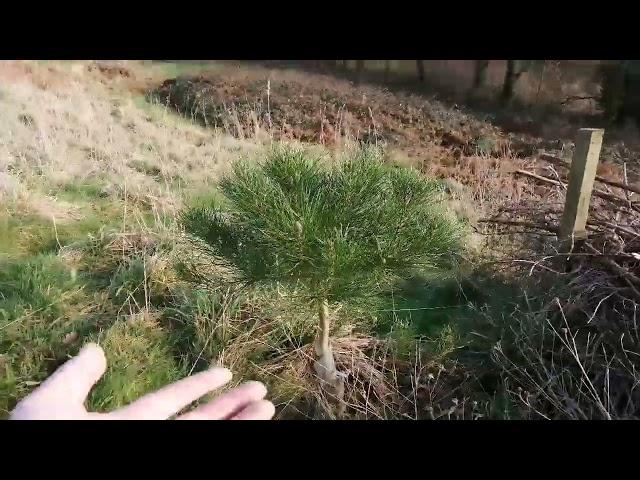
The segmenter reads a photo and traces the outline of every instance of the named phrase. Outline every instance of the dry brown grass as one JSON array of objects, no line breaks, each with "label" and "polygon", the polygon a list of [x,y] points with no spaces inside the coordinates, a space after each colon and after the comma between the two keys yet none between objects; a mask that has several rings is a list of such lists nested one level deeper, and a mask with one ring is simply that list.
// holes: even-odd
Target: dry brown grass
[{"label": "dry brown grass", "polygon": [[97,185],[108,196],[149,207],[160,216],[173,216],[180,207],[184,190],[210,187],[234,157],[256,151],[260,146],[254,143],[211,132],[176,117],[161,107],[144,107],[142,99],[131,92],[128,85],[113,84],[108,88],[95,78],[96,73],[76,68],[81,62],[70,66],[53,64],[45,69],[23,62],[4,62],[0,69],[6,80],[2,87],[3,114],[0,120],[0,171],[2,175],[2,195],[13,200],[28,199],[36,212],[41,211],[48,216],[52,208],[58,216],[63,216],[64,204],[58,200],[53,208],[48,194],[81,185]]}]

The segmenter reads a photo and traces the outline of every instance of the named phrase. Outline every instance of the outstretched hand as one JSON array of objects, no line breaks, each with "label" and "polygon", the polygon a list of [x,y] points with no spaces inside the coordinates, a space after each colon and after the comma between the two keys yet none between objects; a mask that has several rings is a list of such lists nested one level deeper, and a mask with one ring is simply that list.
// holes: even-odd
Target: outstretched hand
[{"label": "outstretched hand", "polygon": [[[109,413],[87,412],[84,403],[91,389],[104,373],[106,369],[106,359],[103,351],[97,344],[88,344],[77,355],[62,366],[39,387],[19,403],[13,411],[10,418],[17,420],[47,419],[136,420],[161,420],[170,418],[194,401],[208,393],[219,388],[231,380],[232,374],[227,368],[215,368],[190,376],[167,386],[153,393],[146,395],[129,405]],[[247,382],[227,392],[187,413],[176,418],[180,420],[216,420],[220,419],[243,420],[270,420],[276,411],[271,401],[263,400],[267,392],[263,384],[258,382]]]}]

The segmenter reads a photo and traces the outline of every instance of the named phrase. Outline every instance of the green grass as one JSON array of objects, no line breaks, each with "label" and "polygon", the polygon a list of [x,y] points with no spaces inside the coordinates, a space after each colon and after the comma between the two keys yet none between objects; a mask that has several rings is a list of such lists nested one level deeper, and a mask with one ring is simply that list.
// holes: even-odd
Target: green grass
[{"label": "green grass", "polygon": [[140,314],[125,321],[121,320],[112,325],[109,329],[93,335],[93,339],[105,349],[108,365],[107,372],[91,393],[88,405],[92,411],[109,411],[128,404],[145,394],[156,390],[186,375],[186,367],[177,362],[173,354],[171,336],[159,326],[157,322]]},{"label": "green grass", "polygon": [[[148,276],[152,276],[150,254],[161,254],[170,246],[160,239],[148,246],[135,247],[124,252],[113,247],[120,237],[122,206],[120,201],[102,197],[100,184],[89,184],[69,185],[57,192],[58,197],[77,206],[81,217],[54,221],[26,211],[11,203],[0,219],[0,348],[0,417],[6,417],[17,401],[34,388],[71,355],[75,354],[83,343],[94,339],[103,344],[108,356],[113,358],[115,366],[92,398],[93,404],[106,408],[127,401],[145,388],[154,388],[179,375],[180,370],[170,343],[159,345],[161,329],[147,324],[140,330],[149,344],[136,350],[134,330],[120,326],[141,309],[131,303],[130,298],[140,301],[144,308],[144,265],[148,262]],[[146,289],[152,301],[163,304],[165,273],[160,271],[157,278],[147,278]],[[157,232],[165,228],[155,224],[151,212],[138,212],[133,208],[129,211],[131,223],[138,214],[147,221],[148,228]],[[142,364],[137,377],[132,373],[136,360]],[[131,384],[130,388],[117,393],[123,383]],[[129,355],[124,364],[119,360],[123,352]],[[135,224],[130,223],[129,230],[135,237]],[[115,373],[122,366],[122,376]]]},{"label": "green grass", "polygon": [[164,77],[169,78],[174,78],[182,76],[188,76],[214,72],[224,68],[223,64],[212,61],[159,61],[155,61],[150,64],[156,72],[161,72]]},{"label": "green grass", "polygon": [[106,197],[107,195],[104,191],[103,185],[96,183],[74,183],[72,184],[65,184],[57,193],[58,198],[71,202],[89,202]]},{"label": "green grass", "polygon": [[[0,262],[0,356],[4,372],[0,379],[0,416],[6,416],[17,400],[26,394],[86,341],[95,340],[102,344],[114,364],[105,380],[94,394],[92,404],[105,408],[120,405],[146,388],[155,388],[185,372],[179,368],[180,355],[175,355],[170,340],[163,344],[166,335],[158,325],[148,322],[130,327],[128,322],[142,312],[158,311],[165,303],[167,275],[159,268],[150,268],[153,263],[144,250],[127,251],[125,257],[110,246],[119,238],[117,232],[110,233],[103,231],[91,236],[80,238],[61,250],[26,255]],[[145,308],[145,292],[153,303]],[[126,382],[131,386],[117,393]],[[69,342],[70,336],[79,338]]]},{"label": "green grass", "polygon": [[40,253],[55,253],[61,248],[103,228],[115,227],[121,220],[114,216],[113,205],[104,204],[105,211],[97,207],[82,219],[58,222],[54,225],[53,221],[34,214],[21,215],[16,212],[6,215],[0,215],[0,246],[5,247],[1,249],[0,259],[15,258],[27,255],[36,255]]},{"label": "green grass", "polygon": [[63,354],[60,348],[67,334],[78,329],[84,320],[75,315],[87,300],[81,284],[73,273],[57,256],[50,254],[40,254],[21,261],[3,263],[0,272],[0,352],[5,364],[4,374],[0,378],[0,413],[7,414],[15,400],[31,389],[35,382],[41,382],[50,371],[51,365],[60,360]]},{"label": "green grass", "polygon": [[129,166],[135,170],[146,175],[153,177],[157,179],[162,179],[162,171],[158,166],[150,164],[149,162],[142,160],[134,160],[129,162]]},{"label": "green grass", "polygon": [[[151,212],[130,207],[128,232],[122,235],[122,201],[101,197],[99,185],[88,184],[68,187],[57,194],[87,213],[81,219],[67,219],[54,225],[52,221],[23,211],[12,205],[0,219],[0,244],[3,248],[0,260],[0,418],[7,417],[17,401],[32,390],[86,342],[95,341],[103,346],[109,362],[108,372],[92,392],[89,407],[102,411],[125,405],[139,396],[184,376],[193,368],[197,371],[210,366],[225,343],[207,343],[211,322],[221,314],[218,300],[205,291],[189,288],[181,280],[172,254],[177,234],[169,224],[156,222]],[[209,344],[217,349],[202,351]],[[142,228],[136,218],[145,221]]]}]

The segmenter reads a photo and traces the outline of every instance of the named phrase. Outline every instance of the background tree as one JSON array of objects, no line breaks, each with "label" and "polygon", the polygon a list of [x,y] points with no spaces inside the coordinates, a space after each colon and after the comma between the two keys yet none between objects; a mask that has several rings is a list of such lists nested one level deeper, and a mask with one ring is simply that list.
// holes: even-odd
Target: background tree
[{"label": "background tree", "polygon": [[639,117],[640,107],[638,100],[640,100],[640,87],[638,75],[640,72],[640,62],[636,61],[628,61],[610,60],[602,62],[599,68],[600,82],[601,86],[599,100],[599,104],[606,119],[612,123],[622,123],[628,115]]},{"label": "background tree", "polygon": [[362,75],[364,68],[364,60],[356,60],[356,84],[360,84],[362,80]]},{"label": "background tree", "polygon": [[424,60],[416,60],[418,79],[421,83],[424,83],[425,77],[425,73]]},{"label": "background tree", "polygon": [[501,98],[506,103],[510,102],[513,98],[516,84],[521,75],[527,71],[533,63],[532,61],[514,60],[507,60],[507,64],[505,74]]},{"label": "background tree", "polygon": [[474,72],[473,89],[478,89],[483,88],[487,85],[488,79],[488,74],[489,60],[475,60]]},{"label": "background tree", "polygon": [[501,97],[504,102],[509,102],[513,97],[515,84],[519,75],[518,75],[517,71],[519,64],[519,60],[507,60],[506,68]]},{"label": "background tree", "polygon": [[268,282],[290,283],[308,301],[314,302],[318,318],[318,333],[314,343],[316,357],[315,370],[333,395],[341,397],[344,391],[343,380],[336,367],[329,339],[330,333],[329,307],[331,303],[365,296],[383,290],[416,270],[441,268],[448,265],[457,249],[462,232],[460,224],[443,214],[438,204],[440,184],[408,169],[395,169],[381,163],[373,150],[365,150],[349,160],[330,167],[300,150],[276,149],[262,165],[237,163],[232,174],[220,183],[225,199],[189,211],[184,218],[187,231],[200,238],[247,283]]}]

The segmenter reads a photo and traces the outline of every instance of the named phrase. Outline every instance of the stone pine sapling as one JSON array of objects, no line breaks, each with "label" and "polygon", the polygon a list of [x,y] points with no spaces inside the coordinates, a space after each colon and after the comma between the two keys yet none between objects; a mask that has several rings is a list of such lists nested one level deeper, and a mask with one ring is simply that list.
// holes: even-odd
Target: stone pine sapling
[{"label": "stone pine sapling", "polygon": [[329,165],[301,150],[280,148],[273,150],[264,163],[239,162],[235,164],[232,174],[222,180],[220,187],[224,198],[213,201],[211,205],[192,209],[184,215],[187,231],[204,241],[216,255],[237,271],[243,281],[291,283],[317,306],[318,332],[314,345],[317,358],[315,368],[318,375],[336,396],[341,396],[344,388],[342,377],[337,371],[330,343],[329,303],[355,298],[377,292],[416,270],[439,268],[447,264],[458,247],[462,230],[459,224],[443,213],[438,204],[440,185],[417,172],[383,164],[374,150],[364,150],[343,162]]}]

